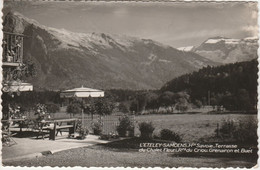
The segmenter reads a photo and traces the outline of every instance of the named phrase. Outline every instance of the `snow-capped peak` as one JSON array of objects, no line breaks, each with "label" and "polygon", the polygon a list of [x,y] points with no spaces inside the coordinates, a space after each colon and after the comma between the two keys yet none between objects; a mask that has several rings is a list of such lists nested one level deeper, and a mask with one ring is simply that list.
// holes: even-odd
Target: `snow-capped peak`
[{"label": "snow-capped peak", "polygon": [[185,47],[181,47],[177,48],[178,50],[188,52],[193,50],[194,48],[194,46],[189,46]]},{"label": "snow-capped peak", "polygon": [[204,43],[209,44],[214,44],[222,41],[227,44],[237,44],[242,40],[238,39],[227,38],[221,37],[217,37],[219,38],[211,38],[209,39]]},{"label": "snow-capped peak", "polygon": [[224,42],[226,44],[238,44],[242,41],[254,41],[258,40],[258,37],[249,37],[242,39],[227,38],[223,37],[217,37],[215,38],[210,38],[203,43],[208,44],[215,44],[219,42]]},{"label": "snow-capped peak", "polygon": [[110,34],[98,33],[92,32],[94,33],[76,33],[63,29],[49,28],[49,31],[62,42],[63,42],[62,46],[64,47],[68,45],[75,47],[83,46],[88,48],[91,49],[95,48],[96,45],[100,47],[107,48],[114,48],[110,45],[112,44],[116,44],[120,46],[127,47],[129,47],[133,45],[134,41],[137,41],[138,39],[133,37]]}]

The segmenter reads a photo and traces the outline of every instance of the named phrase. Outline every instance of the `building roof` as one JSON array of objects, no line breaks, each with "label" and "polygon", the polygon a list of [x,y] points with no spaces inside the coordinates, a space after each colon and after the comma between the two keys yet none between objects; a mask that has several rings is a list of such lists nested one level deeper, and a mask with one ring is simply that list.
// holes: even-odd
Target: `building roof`
[{"label": "building roof", "polygon": [[5,84],[3,85],[3,89],[1,89],[5,92],[11,92],[26,91],[33,91],[33,85],[29,83],[23,83],[15,81],[13,82],[9,82],[11,83]]},{"label": "building roof", "polygon": [[81,86],[83,87],[77,88],[76,88],[68,90],[62,91],[65,92],[102,92],[102,90],[88,88]]},{"label": "building roof", "polygon": [[60,95],[62,97],[70,98],[73,97],[84,97],[82,98],[87,97],[104,97],[104,91],[96,89],[87,88],[82,86],[83,87],[77,88],[76,88],[68,90],[62,91]]}]

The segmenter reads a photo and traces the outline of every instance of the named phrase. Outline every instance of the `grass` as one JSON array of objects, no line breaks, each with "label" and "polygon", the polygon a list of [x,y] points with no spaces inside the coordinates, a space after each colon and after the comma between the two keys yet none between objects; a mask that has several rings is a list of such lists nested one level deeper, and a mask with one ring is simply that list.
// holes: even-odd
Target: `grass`
[{"label": "grass", "polygon": [[[135,116],[135,134],[140,136],[140,132],[138,128],[138,123],[145,121],[151,121],[155,127],[154,134],[155,135],[159,136],[160,131],[163,129],[169,129],[181,135],[182,139],[182,142],[195,142],[206,141],[203,139],[211,138],[214,134],[218,123],[220,127],[224,120],[230,119],[241,120],[245,120],[251,118],[257,120],[257,114],[244,114],[246,113],[241,114],[235,113],[237,114],[223,114],[213,113],[209,114],[203,113],[198,113],[196,114],[179,114],[157,115],[143,115]],[[113,132],[111,133],[116,133],[116,127],[119,123],[118,118],[120,117],[114,115],[110,115],[103,119],[105,123],[104,122],[103,132],[108,133]],[[66,113],[56,113],[52,115],[55,119],[68,118],[70,115]],[[89,129],[92,133],[91,120],[91,115],[85,115],[85,124]],[[97,120],[99,116],[94,114],[94,120]],[[80,118],[82,114],[77,114],[74,116]]]},{"label": "grass", "polygon": [[134,138],[129,138],[121,140],[118,140],[104,144],[100,144],[98,145],[103,146],[112,149],[118,149],[118,151],[123,151],[128,150],[126,151],[132,150],[136,151],[136,150],[140,149],[140,143],[169,143],[172,141],[168,141],[156,139],[144,139],[137,137],[132,137]]},{"label": "grass", "polygon": [[[148,152],[142,153],[138,152],[140,144],[144,142],[155,143],[167,142],[155,139],[145,140],[135,137],[111,142],[106,144],[101,144],[86,148],[73,149],[56,153],[52,155],[47,155],[42,157],[25,160],[6,162],[2,163],[6,166],[80,166],[91,167],[89,166],[110,167],[126,166],[135,167],[181,167],[228,167],[245,167],[250,168],[256,165],[257,159],[257,148],[254,148],[253,153],[249,155],[245,154],[223,154],[201,153],[191,153],[187,154],[183,153],[161,153],[157,152],[153,153]],[[217,123],[222,124],[225,119],[235,119],[246,120],[249,118],[257,119],[257,115],[237,114],[175,114],[173,115],[143,115],[135,117],[136,130],[137,134],[140,133],[137,128],[138,124],[143,121],[152,121],[155,128],[154,134],[158,135],[161,129],[168,128],[180,134],[182,134],[183,142],[198,142],[201,138],[205,138],[214,135]],[[252,146],[242,146],[248,148]]]},{"label": "grass", "polygon": [[[245,167],[250,168],[256,165],[256,160],[252,160],[244,157],[212,157],[197,155],[188,156],[168,153],[150,152],[141,153],[136,150],[140,142],[145,142],[141,139],[135,138],[118,141],[115,141],[107,144],[97,145],[89,147],[73,149],[65,151],[58,152],[52,155],[48,155],[32,159],[8,162],[2,163],[6,166],[50,166],[52,167],[57,166],[61,166],[65,167],[69,166],[96,167],[128,167],[126,166],[133,167],[216,167],[220,168],[233,167]],[[159,142],[153,140],[151,141],[145,141],[148,142]]]},{"label": "grass", "polygon": [[216,127],[217,129],[217,124],[221,125],[226,119],[245,120],[249,118],[251,118],[257,120],[257,115],[247,114],[206,114],[201,113],[197,114],[184,114],[162,115],[147,115],[137,116],[135,117],[136,123],[136,128],[135,130],[139,135],[140,133],[138,129],[138,122],[147,121],[151,121],[153,124],[155,128],[154,133],[155,135],[159,135],[160,131],[163,129],[169,129],[174,131],[181,135],[183,140],[182,142],[197,142],[202,140],[200,139],[211,137],[215,132]]},{"label": "grass", "polygon": [[[103,146],[109,149],[116,149],[120,151],[130,150],[134,150],[135,151],[139,149],[140,149],[140,143],[170,143],[173,141],[169,141],[157,139],[144,139],[136,137],[132,138],[114,141],[109,143],[102,144],[98,144],[98,145]],[[206,152],[208,153],[202,152],[194,152],[190,153],[180,152],[181,153],[176,153],[173,155],[177,155],[185,157],[198,157],[202,156],[213,157],[243,157],[245,156],[244,153],[234,153],[236,154],[231,153],[225,154],[227,153],[214,153]],[[249,159],[256,160],[257,158],[257,150],[258,152],[257,146],[253,147],[249,144],[241,144],[237,143],[238,148],[252,148],[253,150],[253,154],[248,154],[247,157]],[[225,142],[221,143],[217,143],[220,145],[234,145],[234,143],[228,143]],[[215,145],[215,143],[206,143],[209,144]]]}]

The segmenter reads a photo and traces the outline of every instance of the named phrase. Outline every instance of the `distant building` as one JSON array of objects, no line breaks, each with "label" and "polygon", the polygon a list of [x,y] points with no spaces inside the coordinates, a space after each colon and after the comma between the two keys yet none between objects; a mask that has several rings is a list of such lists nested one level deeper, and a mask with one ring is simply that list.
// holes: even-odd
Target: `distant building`
[{"label": "distant building", "polygon": [[68,105],[73,98],[78,98],[82,100],[85,100],[87,98],[91,98],[91,97],[95,98],[100,97],[104,97],[104,91],[96,89],[87,88],[82,86],[82,87],[63,91],[60,93],[60,97],[65,99],[64,100],[63,105]]}]

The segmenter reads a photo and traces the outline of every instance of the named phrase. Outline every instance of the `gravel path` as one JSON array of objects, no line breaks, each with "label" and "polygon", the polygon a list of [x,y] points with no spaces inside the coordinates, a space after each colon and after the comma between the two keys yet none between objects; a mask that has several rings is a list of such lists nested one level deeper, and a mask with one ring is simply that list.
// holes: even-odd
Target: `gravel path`
[{"label": "gravel path", "polygon": [[137,151],[126,151],[128,150],[121,151],[114,149],[107,148],[103,146],[91,146],[93,147],[81,148],[73,149],[60,152],[54,154],[28,160],[24,160],[12,162],[2,162],[6,166],[81,166],[88,167],[92,166],[99,167],[114,167],[118,166],[143,167],[181,167],[220,167],[251,167],[256,164],[252,162],[247,162],[243,160],[235,160],[231,158],[202,158],[178,157],[171,154],[163,153],[140,153]]}]

